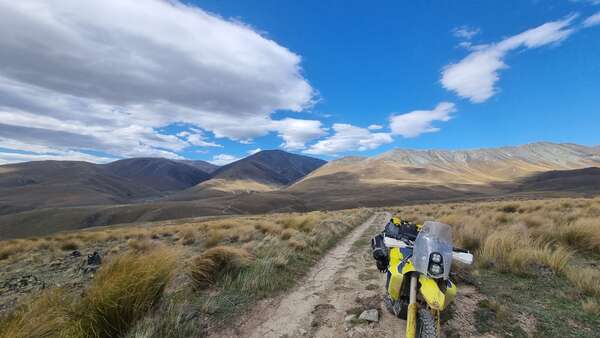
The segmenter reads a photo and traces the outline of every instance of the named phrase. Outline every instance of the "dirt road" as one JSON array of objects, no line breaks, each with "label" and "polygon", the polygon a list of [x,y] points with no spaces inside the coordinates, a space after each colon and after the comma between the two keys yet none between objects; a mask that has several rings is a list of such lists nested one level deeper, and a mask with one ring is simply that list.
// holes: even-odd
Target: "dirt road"
[{"label": "dirt road", "polygon": [[[221,332],[219,337],[243,337],[260,338],[283,337],[404,337],[405,321],[392,316],[384,308],[382,300],[385,289],[385,275],[377,270],[370,254],[370,237],[381,231],[390,217],[390,213],[382,212],[374,215],[360,226],[355,229],[336,247],[324,256],[321,260],[291,292],[275,299],[266,300],[258,304],[252,313],[236,328],[227,333]],[[371,323],[356,319],[364,310],[377,310],[380,320]],[[458,313],[470,310],[458,308]],[[468,324],[463,321],[462,325]]]}]

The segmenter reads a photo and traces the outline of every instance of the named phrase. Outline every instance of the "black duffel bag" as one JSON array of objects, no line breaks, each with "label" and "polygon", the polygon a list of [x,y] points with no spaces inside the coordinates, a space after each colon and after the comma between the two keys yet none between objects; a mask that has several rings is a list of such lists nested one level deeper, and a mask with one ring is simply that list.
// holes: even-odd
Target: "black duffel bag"
[{"label": "black duffel bag", "polygon": [[384,234],[378,234],[377,236],[373,237],[371,241],[372,253],[373,257],[376,261],[376,264],[379,271],[384,272],[387,270],[389,262],[389,257],[388,250],[384,242]]}]

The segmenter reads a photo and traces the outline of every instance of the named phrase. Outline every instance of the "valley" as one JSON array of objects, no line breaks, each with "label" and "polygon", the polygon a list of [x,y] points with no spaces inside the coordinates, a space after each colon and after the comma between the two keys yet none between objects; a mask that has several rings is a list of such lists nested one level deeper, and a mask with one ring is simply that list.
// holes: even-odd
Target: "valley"
[{"label": "valley", "polygon": [[36,162],[0,166],[4,170],[0,177],[0,238],[14,238],[50,234],[60,231],[96,226],[175,219],[191,217],[339,209],[386,206],[434,201],[445,201],[556,197],[594,196],[600,192],[600,149],[578,145],[541,142],[521,146],[462,151],[428,151],[396,149],[372,158],[343,158],[329,162],[279,151],[263,151],[220,168],[203,162],[191,163],[161,159],[135,159],[123,160],[104,165],[97,165],[81,162]]}]

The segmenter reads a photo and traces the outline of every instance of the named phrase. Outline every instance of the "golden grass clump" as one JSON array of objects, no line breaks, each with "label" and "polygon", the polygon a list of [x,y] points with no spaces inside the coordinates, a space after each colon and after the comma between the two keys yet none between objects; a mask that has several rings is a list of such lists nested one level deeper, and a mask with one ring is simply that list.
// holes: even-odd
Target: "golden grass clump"
[{"label": "golden grass clump", "polygon": [[286,229],[284,230],[283,230],[280,236],[282,240],[288,240],[298,234],[300,232],[294,229]]},{"label": "golden grass clump", "polygon": [[213,284],[224,274],[234,274],[244,267],[249,265],[252,260],[252,255],[243,249],[229,246],[217,246],[207,250],[200,255],[194,258],[190,267],[189,273],[194,285],[197,289],[201,289]]},{"label": "golden grass clump", "polygon": [[269,222],[260,222],[262,223],[257,223],[255,226],[256,229],[260,231],[264,234],[268,234],[277,235],[281,234],[282,230],[282,226],[278,224]]},{"label": "golden grass clump", "polygon": [[76,311],[81,317],[77,320],[76,327],[77,334],[82,337],[90,336],[107,337],[122,336],[139,319],[143,317],[160,300],[164,290],[171,277],[174,270],[177,256],[173,250],[163,248],[142,254],[129,254],[115,258],[107,267],[100,270],[81,302],[75,307]]},{"label": "golden grass clump", "polygon": [[291,215],[281,219],[277,222],[282,225],[284,229],[293,229],[304,232],[310,232],[318,221],[318,217],[312,213],[305,215]]},{"label": "golden grass clump", "polygon": [[149,239],[132,239],[134,238],[127,240],[127,246],[132,250],[136,252],[147,252],[156,247],[157,243]]},{"label": "golden grass clump", "polygon": [[79,249],[84,246],[82,242],[78,240],[71,239],[65,241],[60,244],[60,249],[64,251],[71,251]]},{"label": "golden grass clump", "polygon": [[571,246],[600,253],[600,219],[596,218],[580,218],[572,224],[556,229],[558,238],[563,242]]},{"label": "golden grass clump", "polygon": [[8,258],[17,253],[21,251],[18,245],[12,244],[4,244],[0,249],[0,261],[8,259]]},{"label": "golden grass clump", "polygon": [[588,298],[582,302],[582,307],[583,311],[592,315],[599,316],[600,314],[600,305],[596,299],[592,298]]},{"label": "golden grass clump", "polygon": [[301,239],[291,239],[289,240],[288,241],[288,245],[294,249],[297,250],[301,250],[306,248],[307,246],[307,242]]},{"label": "golden grass clump", "polygon": [[191,229],[185,229],[180,233],[181,237],[181,239],[180,240],[183,245],[191,245],[195,243],[196,241],[196,236],[195,232]]},{"label": "golden grass clump", "polygon": [[536,272],[536,266],[541,266],[549,268],[556,273],[563,273],[573,256],[572,252],[562,246],[554,247],[549,243],[545,243],[532,239],[529,235],[526,230],[517,226],[513,226],[506,229],[496,230],[487,237],[478,253],[480,264],[493,266],[498,270],[504,272],[511,272],[517,274],[524,275],[531,274]]},{"label": "golden grass clump", "polygon": [[0,319],[0,338],[19,338],[42,337],[54,337],[67,330],[70,318],[68,300],[62,289],[52,289],[29,299],[21,304],[17,309],[7,316]]},{"label": "golden grass clump", "polygon": [[570,282],[578,288],[588,294],[596,297],[600,296],[600,270],[597,268],[577,266],[571,266],[566,271],[566,275]]},{"label": "golden grass clump", "polygon": [[223,241],[224,237],[222,232],[218,230],[209,230],[204,239],[204,245],[207,249],[208,248],[215,246],[222,241]]},{"label": "golden grass clump", "polygon": [[122,336],[159,301],[175,267],[176,255],[173,250],[161,249],[143,254],[130,254],[118,257],[101,269],[81,299],[68,298],[62,289],[48,290],[3,320],[0,329],[0,338],[15,337],[111,337]]}]

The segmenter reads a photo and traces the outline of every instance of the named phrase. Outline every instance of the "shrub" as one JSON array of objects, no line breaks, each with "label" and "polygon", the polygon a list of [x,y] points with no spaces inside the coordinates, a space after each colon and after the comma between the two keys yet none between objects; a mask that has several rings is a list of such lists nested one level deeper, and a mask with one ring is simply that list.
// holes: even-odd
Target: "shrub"
[{"label": "shrub", "polygon": [[252,261],[252,256],[244,249],[227,246],[217,246],[207,250],[200,255],[193,259],[189,272],[191,278],[196,288],[201,289],[213,284],[221,277],[227,274],[232,275],[238,273],[240,269],[248,265]]}]

